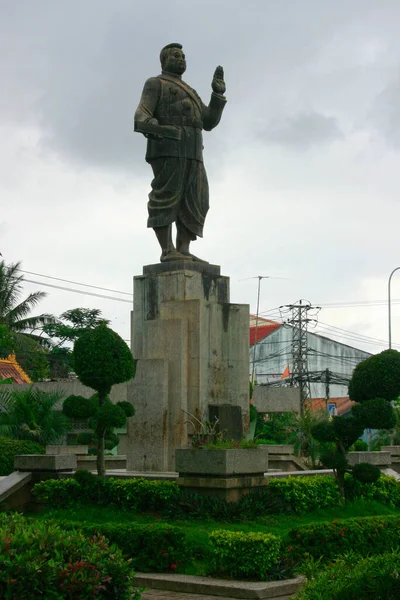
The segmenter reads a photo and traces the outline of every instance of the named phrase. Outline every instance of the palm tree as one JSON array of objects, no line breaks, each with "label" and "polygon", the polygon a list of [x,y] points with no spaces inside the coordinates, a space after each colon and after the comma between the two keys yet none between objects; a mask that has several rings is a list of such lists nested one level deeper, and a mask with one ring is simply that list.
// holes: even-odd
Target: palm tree
[{"label": "palm tree", "polygon": [[59,392],[45,392],[32,386],[21,391],[11,391],[6,390],[0,392],[0,436],[21,440],[30,440],[45,445],[58,442],[68,430],[70,421],[61,411],[64,394]]},{"label": "palm tree", "polygon": [[42,314],[38,316],[30,316],[31,310],[43,299],[48,295],[44,292],[40,291],[30,293],[24,300],[20,301],[23,288],[24,277],[21,273],[21,262],[11,263],[7,265],[3,259],[0,263],[0,324],[5,325],[9,331],[17,335],[25,335],[46,347],[50,346],[48,339],[34,333],[35,330],[41,329],[44,324],[57,322],[51,314]]}]

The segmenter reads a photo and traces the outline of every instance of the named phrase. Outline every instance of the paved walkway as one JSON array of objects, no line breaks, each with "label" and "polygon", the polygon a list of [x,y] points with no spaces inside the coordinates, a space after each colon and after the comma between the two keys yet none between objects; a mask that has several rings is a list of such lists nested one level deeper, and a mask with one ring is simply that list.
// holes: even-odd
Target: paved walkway
[{"label": "paved walkway", "polygon": [[[196,594],[176,592],[159,590],[155,589],[149,589],[142,594],[142,600],[205,600],[222,600],[221,596],[200,595]],[[233,598],[223,597],[223,600],[236,600]]]}]

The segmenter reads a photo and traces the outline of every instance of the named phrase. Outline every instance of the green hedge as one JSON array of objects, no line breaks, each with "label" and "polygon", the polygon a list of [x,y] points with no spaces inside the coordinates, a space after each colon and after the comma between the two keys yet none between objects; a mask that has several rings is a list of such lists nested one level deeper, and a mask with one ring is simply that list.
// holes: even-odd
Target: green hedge
[{"label": "green hedge", "polygon": [[346,499],[353,500],[361,497],[368,500],[373,500],[393,506],[400,506],[400,483],[393,477],[383,474],[380,477],[375,483],[370,483],[364,484],[351,477],[347,477],[345,481],[346,493]]},{"label": "green hedge", "polygon": [[6,476],[12,473],[14,469],[13,466],[15,455],[24,454],[45,454],[45,448],[41,445],[35,442],[31,441],[15,440],[7,438],[0,438],[0,476]]},{"label": "green hedge", "polygon": [[110,478],[104,479],[86,472],[78,472],[76,478],[70,478],[62,480],[49,480],[38,483],[33,487],[33,492],[37,500],[46,504],[50,507],[55,508],[83,505],[115,505],[123,509],[134,511],[143,510],[160,510],[167,505],[173,504],[179,493],[179,488],[175,482],[148,480],[143,478],[133,479],[120,479]]},{"label": "green hedge", "polygon": [[[271,479],[266,487],[242,497],[238,503],[229,503],[218,497],[209,497],[181,490],[175,482],[167,481],[151,481],[143,478],[129,479],[100,478],[87,472],[79,471],[74,478],[41,482],[34,487],[34,494],[39,501],[55,508],[79,505],[114,505],[130,511],[156,511],[171,519],[194,518],[205,519],[209,518],[227,522],[235,522],[243,520],[254,520],[263,515],[285,513],[305,513],[341,504],[341,499],[335,479],[329,476],[306,476]],[[376,483],[359,483],[350,478],[346,482],[349,498],[353,499],[361,497],[400,507],[400,483],[392,477],[382,475]]]},{"label": "green hedge", "polygon": [[400,555],[399,550],[393,552],[361,559],[353,553],[347,555],[328,566],[306,585],[304,589],[296,594],[296,600],[398,600],[400,596]]},{"label": "green hedge", "polygon": [[103,535],[112,543],[117,544],[120,549],[131,561],[131,565],[135,570],[143,572],[176,572],[190,561],[184,532],[177,527],[162,523],[147,524],[127,523],[116,524],[112,523],[68,523],[61,521],[61,527],[78,529],[91,536],[97,533]]},{"label": "green hedge", "polygon": [[15,600],[41,598],[56,600],[67,598],[71,600],[90,600],[94,599],[117,600],[140,599],[139,592],[133,595],[134,571],[119,549],[109,545],[102,536],[94,536],[89,539],[80,531],[69,531],[67,536],[64,529],[54,522],[28,520],[16,513],[0,515],[0,599]]},{"label": "green hedge", "polygon": [[349,551],[353,550],[363,556],[370,554],[379,554],[396,547],[400,546],[400,515],[397,516],[353,518],[342,520],[337,520],[327,523],[320,523],[303,526],[294,529],[289,532],[291,542],[287,548],[288,555],[297,560],[310,556],[316,559],[321,558],[331,560]]},{"label": "green hedge", "polygon": [[281,548],[281,540],[274,535],[254,532],[248,533],[220,530],[216,530],[209,535],[212,552],[210,573],[222,576],[228,576],[240,579],[254,578],[258,580],[268,580],[272,570],[277,567],[280,560]]}]

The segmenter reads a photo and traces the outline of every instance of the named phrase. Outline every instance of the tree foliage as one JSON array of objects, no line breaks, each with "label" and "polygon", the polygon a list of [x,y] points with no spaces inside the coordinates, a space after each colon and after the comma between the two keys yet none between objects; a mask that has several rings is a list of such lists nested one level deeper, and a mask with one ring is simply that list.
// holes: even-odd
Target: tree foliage
[{"label": "tree foliage", "polygon": [[373,356],[358,364],[354,370],[352,378],[349,385],[349,395],[351,400],[361,403],[376,398],[382,398],[389,402],[395,400],[399,397],[400,389],[400,353],[395,350],[386,350],[378,354]]},{"label": "tree foliage", "polygon": [[104,446],[105,438],[114,435],[113,428],[124,426],[127,416],[132,416],[132,407],[127,403],[112,404],[108,397],[113,385],[127,381],[133,378],[135,373],[135,364],[130,349],[117,333],[108,328],[104,322],[95,328],[88,330],[76,340],[73,353],[75,370],[81,382],[97,392],[97,402],[89,421],[90,426],[97,441],[97,468],[99,476],[105,474]]},{"label": "tree foliage", "polygon": [[387,350],[365,360],[356,367],[349,385],[349,396],[356,403],[349,414],[342,417],[335,417],[328,423],[316,426],[312,430],[313,436],[321,442],[330,442],[333,446],[330,452],[326,452],[321,458],[326,467],[334,469],[341,494],[345,495],[344,480],[346,472],[352,474],[354,478],[364,482],[375,482],[380,476],[380,470],[376,467],[367,463],[359,464],[351,468],[347,459],[347,453],[366,428],[377,429],[391,429],[396,425],[397,417],[391,402],[400,396],[400,353],[392,350]]},{"label": "tree foliage", "polygon": [[69,419],[60,411],[63,394],[59,392],[45,392],[32,386],[21,391],[13,391],[5,390],[0,392],[0,436],[11,438],[17,440],[29,440],[45,445],[59,441],[69,428]]}]

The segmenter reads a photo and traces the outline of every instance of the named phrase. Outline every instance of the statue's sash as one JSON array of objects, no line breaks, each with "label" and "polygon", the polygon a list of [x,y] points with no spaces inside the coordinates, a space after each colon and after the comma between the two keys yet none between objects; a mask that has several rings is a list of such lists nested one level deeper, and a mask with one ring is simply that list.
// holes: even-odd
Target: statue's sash
[{"label": "statue's sash", "polygon": [[203,108],[201,100],[195,91],[187,84],[181,80],[173,77],[166,74],[160,74],[159,78],[175,84],[185,91],[192,99],[196,103],[201,115],[203,111]]}]

